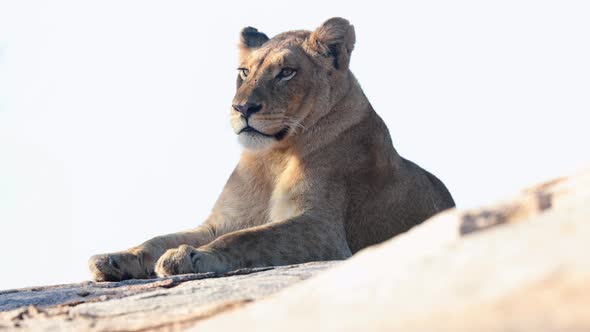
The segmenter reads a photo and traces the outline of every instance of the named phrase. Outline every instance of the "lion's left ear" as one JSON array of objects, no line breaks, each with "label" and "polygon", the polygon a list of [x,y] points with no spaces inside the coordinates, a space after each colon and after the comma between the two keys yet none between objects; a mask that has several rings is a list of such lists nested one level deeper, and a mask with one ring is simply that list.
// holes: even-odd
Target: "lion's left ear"
[{"label": "lion's left ear", "polygon": [[251,27],[246,27],[241,30],[240,35],[240,43],[239,45],[241,53],[248,53],[252,50],[258,48],[268,41],[269,39],[267,35],[259,31],[255,28]]},{"label": "lion's left ear", "polygon": [[354,27],[345,19],[336,17],[330,19],[323,24],[312,33],[306,43],[307,48],[322,55],[333,57],[333,64],[336,69],[340,69],[347,70],[349,65],[351,55],[355,42],[355,34]]}]

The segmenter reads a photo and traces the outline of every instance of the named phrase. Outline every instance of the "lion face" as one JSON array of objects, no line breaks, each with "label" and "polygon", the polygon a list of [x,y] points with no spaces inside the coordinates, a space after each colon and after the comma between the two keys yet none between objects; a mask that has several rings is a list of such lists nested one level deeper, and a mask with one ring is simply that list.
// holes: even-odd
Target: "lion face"
[{"label": "lion face", "polygon": [[354,40],[354,29],[344,19],[331,19],[314,32],[302,31],[285,32],[270,39],[265,35],[250,27],[243,29],[241,33],[240,54],[240,64],[238,69],[237,90],[232,102],[231,115],[231,125],[243,146],[248,149],[257,150],[272,148],[296,139],[297,135],[309,128],[324,113],[328,111],[338,90],[333,88],[348,72],[348,61]]}]

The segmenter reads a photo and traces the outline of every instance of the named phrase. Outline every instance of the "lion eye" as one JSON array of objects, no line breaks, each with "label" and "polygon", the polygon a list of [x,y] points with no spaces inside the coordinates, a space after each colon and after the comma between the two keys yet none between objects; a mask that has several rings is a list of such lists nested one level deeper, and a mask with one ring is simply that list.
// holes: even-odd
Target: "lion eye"
[{"label": "lion eye", "polygon": [[245,68],[238,68],[239,72],[239,74],[242,80],[245,80],[249,73],[249,70]]},{"label": "lion eye", "polygon": [[297,71],[291,68],[283,68],[279,74],[277,76],[278,79],[283,80],[288,80],[295,76],[296,72]]}]

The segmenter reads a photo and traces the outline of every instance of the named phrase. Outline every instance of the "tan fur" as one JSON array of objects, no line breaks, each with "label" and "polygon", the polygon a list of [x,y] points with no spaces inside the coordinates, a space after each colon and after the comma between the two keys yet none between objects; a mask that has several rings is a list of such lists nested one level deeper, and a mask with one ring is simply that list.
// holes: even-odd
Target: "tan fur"
[{"label": "tan fur", "polygon": [[[415,164],[400,157],[394,149],[386,126],[375,112],[349,69],[349,63],[355,40],[354,27],[342,18],[332,18],[314,31],[290,31],[270,39],[253,28],[244,28],[240,41],[240,67],[247,69],[247,77],[239,78],[230,123],[245,148],[241,158],[207,220],[194,230],[157,237],[123,252],[95,256],[90,259],[90,268],[95,280],[116,280],[199,272],[223,272],[244,267],[291,264],[319,260],[345,259],[362,248],[385,240],[408,229],[440,211],[454,206],[454,202],[441,181]],[[285,80],[281,74],[286,67],[296,70],[295,75]],[[253,105],[251,114],[244,112],[244,105]],[[242,132],[247,125],[253,128],[248,132]]]}]

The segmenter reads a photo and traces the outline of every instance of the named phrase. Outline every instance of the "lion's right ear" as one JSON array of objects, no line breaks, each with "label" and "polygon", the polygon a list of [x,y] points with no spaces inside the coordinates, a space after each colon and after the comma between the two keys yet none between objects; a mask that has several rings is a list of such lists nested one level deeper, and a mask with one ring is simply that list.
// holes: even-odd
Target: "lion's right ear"
[{"label": "lion's right ear", "polygon": [[333,66],[337,69],[347,70],[350,61],[350,57],[355,43],[355,32],[354,27],[350,24],[348,20],[338,17],[334,17],[325,22],[321,26],[311,33],[306,43],[307,49],[326,57],[331,57],[333,62]]},{"label": "lion's right ear", "polygon": [[255,28],[251,27],[243,28],[240,34],[240,43],[239,45],[240,49],[240,53],[243,55],[250,52],[252,50],[258,48],[268,41],[269,39],[267,35],[259,31]]}]

